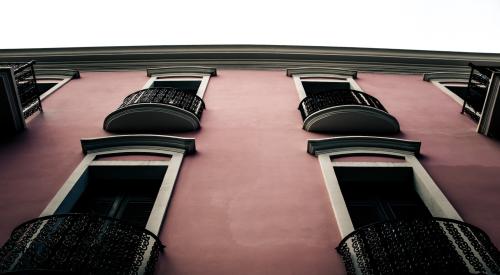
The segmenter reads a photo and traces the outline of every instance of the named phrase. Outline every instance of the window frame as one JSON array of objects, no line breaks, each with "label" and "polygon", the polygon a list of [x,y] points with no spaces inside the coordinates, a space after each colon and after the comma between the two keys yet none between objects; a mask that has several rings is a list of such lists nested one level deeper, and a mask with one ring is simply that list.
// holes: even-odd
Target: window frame
[{"label": "window frame", "polygon": [[[156,198],[145,228],[154,234],[158,235],[171,198],[177,177],[185,154],[190,154],[195,152],[195,139],[155,135],[123,135],[121,136],[113,136],[81,140],[83,151],[86,155],[42,212],[39,216],[45,216],[69,212],[81,196],[87,186],[88,172],[89,167],[96,165],[99,166],[108,166],[112,167],[128,165],[139,166],[166,166],[166,172],[163,178]],[[108,155],[128,155],[137,153],[145,154],[171,156],[170,160],[155,161],[143,160],[138,161],[130,160],[100,160],[97,158]]]},{"label": "window frame", "polygon": [[166,82],[171,81],[200,81],[200,85],[198,88],[196,95],[203,99],[210,80],[210,76],[216,76],[217,72],[215,68],[210,67],[188,66],[177,66],[173,67],[167,67],[153,68],[147,69],[147,76],[151,78],[144,84],[143,89],[151,88],[155,81],[162,81]]},{"label": "window frame", "polygon": [[330,68],[326,68],[312,67],[310,68],[297,68],[287,69],[287,75],[292,77],[299,97],[300,102],[307,97],[304,86],[303,87],[302,82],[346,82],[350,84],[350,89],[359,91],[364,92],[355,80],[357,77],[357,71],[351,71],[342,69]]},{"label": "window frame", "polygon": [[35,69],[36,79],[37,77],[37,83],[55,83],[55,85],[44,93],[40,95],[40,100],[42,101],[51,95],[65,85],[70,81],[74,79],[80,78],[80,74],[78,70],[55,69]]},{"label": "window frame", "polygon": [[[355,230],[352,222],[337,178],[333,167],[408,167],[413,169],[415,190],[425,204],[432,216],[437,217],[448,218],[461,221],[463,220],[416,157],[419,153],[420,149],[420,142],[399,139],[378,137],[347,136],[343,137],[320,139],[312,139],[308,140],[308,152],[318,157],[321,169],[333,212],[342,238]],[[404,162],[336,162],[331,158],[354,155],[395,157],[404,159]]]}]

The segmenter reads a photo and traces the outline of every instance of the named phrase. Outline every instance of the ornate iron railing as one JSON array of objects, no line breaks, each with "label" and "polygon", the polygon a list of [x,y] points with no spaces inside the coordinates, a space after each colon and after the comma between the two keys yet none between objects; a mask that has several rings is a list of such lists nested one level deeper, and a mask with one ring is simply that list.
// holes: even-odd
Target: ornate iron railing
[{"label": "ornate iron railing", "polygon": [[469,77],[468,87],[465,95],[462,113],[466,113],[471,116],[474,120],[479,121],[483,111],[484,102],[485,102],[489,86],[491,80],[490,79],[493,72],[500,72],[500,68],[492,66],[481,66],[470,63],[471,71]]},{"label": "ornate iron railing", "polygon": [[41,271],[86,274],[152,274],[160,251],[164,247],[158,237],[149,231],[112,218],[82,214],[63,214],[38,218],[24,223],[15,228],[10,238],[0,250],[0,273],[7,272],[32,272]]},{"label": "ornate iron railing", "polygon": [[381,103],[374,97],[362,92],[354,90],[335,90],[333,91],[323,92],[309,96],[303,99],[299,105],[299,109],[304,120],[310,115],[318,111],[331,107],[346,105],[356,105],[367,106],[371,107],[387,112]]},{"label": "ornate iron railing", "polygon": [[183,109],[192,113],[200,119],[205,106],[204,102],[199,96],[191,94],[175,88],[165,88],[150,88],[141,90],[131,94],[125,98],[123,102],[119,108],[122,108],[136,104],[153,103],[169,105],[177,107]]},{"label": "ornate iron railing", "polygon": [[14,79],[17,86],[18,93],[20,101],[23,111],[24,118],[28,117],[37,111],[42,111],[42,107],[40,99],[39,94],[34,67],[35,61],[31,61],[27,63],[12,63],[0,64],[0,66],[5,66],[13,68]]},{"label": "ornate iron railing", "polygon": [[341,241],[337,249],[343,260],[348,274],[382,274],[386,275],[413,274],[500,274],[500,253],[483,231],[471,225],[459,221],[441,218],[434,218],[430,219],[402,220],[377,223],[362,227],[348,235]]}]

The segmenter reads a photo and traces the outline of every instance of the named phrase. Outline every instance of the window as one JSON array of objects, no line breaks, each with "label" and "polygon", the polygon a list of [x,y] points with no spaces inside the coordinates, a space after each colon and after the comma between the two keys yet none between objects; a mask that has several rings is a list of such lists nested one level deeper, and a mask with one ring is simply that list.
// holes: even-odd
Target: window
[{"label": "window", "polygon": [[497,107],[499,99],[498,95],[500,88],[500,67],[489,64],[475,64],[469,63],[471,70],[470,74],[448,73],[432,73],[424,74],[424,80],[429,81],[435,85],[441,90],[447,94],[462,106],[462,113],[468,114],[474,121],[478,122],[477,132],[491,137],[500,138],[500,127],[498,127],[500,119],[500,112]]},{"label": "window", "polygon": [[318,156],[332,206],[342,239],[336,249],[341,256],[348,274],[496,274],[500,269],[500,264],[496,257],[498,251],[491,242],[485,232],[474,226],[463,222],[458,214],[416,158],[420,149],[420,142],[379,137],[356,136],[358,137],[342,137],[308,141],[308,152]]},{"label": "window", "polygon": [[37,84],[39,93],[40,99],[43,100],[49,96],[70,81],[70,80],[80,78],[79,71],[75,70],[57,69],[36,69]]},{"label": "window", "polygon": [[143,89],[135,92],[127,96],[117,110],[109,114],[104,121],[103,128],[109,132],[132,133],[144,132],[151,133],[180,132],[198,130],[201,126],[200,120],[205,106],[203,97],[207,88],[210,77],[216,75],[216,69],[204,67],[166,67],[162,68],[147,69],[147,74],[150,78],[148,82],[144,85]]},{"label": "window", "polygon": [[193,139],[154,135],[125,135],[81,140],[82,147],[85,157],[44,210],[40,217],[23,223],[15,228],[11,236],[3,248],[10,255],[3,258],[1,270],[5,272],[23,273],[27,270],[45,270],[45,273],[122,274],[154,274],[154,268],[160,251],[164,246],[157,236],[173,190],[184,154],[195,153],[195,143]]},{"label": "window", "polygon": [[210,77],[216,75],[216,69],[207,67],[196,67],[170,67],[147,69],[147,75],[151,77],[148,82],[144,85],[143,89],[152,88],[174,88],[193,95],[196,95],[201,98],[204,96]]},{"label": "window", "polygon": [[465,97],[467,90],[469,74],[465,73],[428,73],[424,75],[424,80],[430,82],[440,89],[443,92],[450,97],[455,101],[461,106],[463,106]]},{"label": "window", "polygon": [[[194,153],[194,139],[154,135],[125,135],[82,140],[82,148],[87,155],[42,213],[42,216],[49,215],[76,212],[85,212],[105,215],[116,218],[123,218],[135,224],[143,226],[154,234],[158,234],[175,182],[184,154]],[[158,160],[158,155],[165,159]],[[139,161],[136,156],[140,156]]]},{"label": "window", "polygon": [[357,72],[339,69],[329,68],[296,68],[287,70],[287,75],[293,77],[300,101],[298,108],[301,114],[303,121],[303,129],[307,131],[320,132],[351,133],[394,133],[399,132],[399,123],[394,117],[390,115],[380,101],[376,98],[364,92],[354,80],[357,76]]},{"label": "window", "polygon": [[430,217],[432,216],[427,208],[415,190],[413,182],[414,178],[413,172],[410,167],[389,167],[379,166],[369,167],[369,164],[360,167],[342,166],[335,163],[334,170],[352,222],[355,229],[372,223],[400,219]]},{"label": "window", "polygon": [[461,220],[459,215],[422,166],[415,155],[419,153],[420,142],[378,137],[340,137],[308,141],[308,152],[318,156],[334,213],[342,236],[344,237],[356,229],[371,222],[382,221],[398,218],[405,218],[433,216]]}]

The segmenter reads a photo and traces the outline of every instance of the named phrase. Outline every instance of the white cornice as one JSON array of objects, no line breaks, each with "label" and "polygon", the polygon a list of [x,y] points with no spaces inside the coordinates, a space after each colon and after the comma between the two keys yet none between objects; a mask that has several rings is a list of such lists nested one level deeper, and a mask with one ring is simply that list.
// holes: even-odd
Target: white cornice
[{"label": "white cornice", "polygon": [[351,70],[379,72],[406,73],[449,72],[468,72],[468,62],[495,62],[500,64],[500,54],[447,52],[383,49],[296,46],[250,45],[200,45],[198,46],[138,46],[116,47],[64,48],[40,49],[16,49],[0,50],[0,61],[19,62],[33,59],[37,60],[38,67],[76,69],[84,71],[141,70],[151,67],[178,66],[205,66],[221,68],[233,68],[246,69],[250,68],[265,69],[282,69],[294,67],[333,67]]},{"label": "white cornice", "polygon": [[321,154],[321,152],[329,152],[334,150],[354,147],[358,148],[363,147],[380,148],[393,150],[404,151],[413,154],[418,155],[420,151],[421,142],[419,141],[408,140],[392,138],[369,136],[347,136],[343,137],[339,137],[320,139],[309,139],[307,143],[307,150],[309,154],[316,155]]},{"label": "white cornice", "polygon": [[195,142],[195,138],[186,138],[171,136],[143,134],[139,134],[135,135],[120,135],[81,139],[82,152],[86,154],[90,151],[99,150],[116,147],[141,146],[166,147],[180,149],[185,151],[185,154],[191,154],[196,152]]},{"label": "white cornice", "polygon": [[357,71],[342,69],[337,68],[321,67],[300,67],[296,68],[287,68],[286,71],[286,76],[314,74],[329,74],[342,76],[349,77],[356,79],[357,77]]},{"label": "white cornice", "polygon": [[148,77],[172,73],[187,73],[200,74],[204,74],[212,76],[216,76],[217,72],[216,68],[211,67],[195,66],[173,66],[169,67],[147,68],[147,75]]}]

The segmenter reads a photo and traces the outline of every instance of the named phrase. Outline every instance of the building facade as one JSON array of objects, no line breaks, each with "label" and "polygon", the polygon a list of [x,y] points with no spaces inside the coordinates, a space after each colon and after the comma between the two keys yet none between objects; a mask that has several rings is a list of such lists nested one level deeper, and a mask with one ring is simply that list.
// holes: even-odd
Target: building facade
[{"label": "building facade", "polygon": [[[500,55],[366,49],[262,46],[187,46],[17,50],[0,50],[0,61],[13,63],[2,66],[3,119],[6,130],[0,148],[0,241],[4,246],[0,253],[1,272],[37,269],[67,272],[189,274],[433,274],[438,270],[444,273],[500,274],[500,216],[500,145],[496,129],[498,113],[496,107],[500,75],[497,65]],[[27,80],[17,81],[17,67],[33,59],[38,93],[23,107],[22,93]],[[472,92],[483,94],[480,105]],[[42,104],[30,112],[33,104]]]}]

